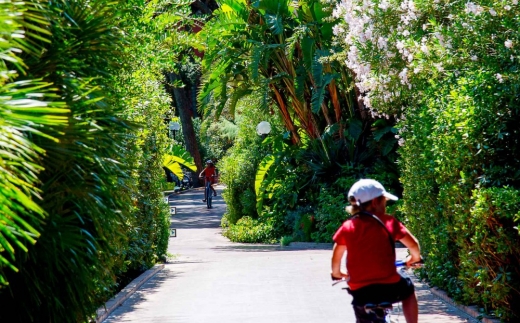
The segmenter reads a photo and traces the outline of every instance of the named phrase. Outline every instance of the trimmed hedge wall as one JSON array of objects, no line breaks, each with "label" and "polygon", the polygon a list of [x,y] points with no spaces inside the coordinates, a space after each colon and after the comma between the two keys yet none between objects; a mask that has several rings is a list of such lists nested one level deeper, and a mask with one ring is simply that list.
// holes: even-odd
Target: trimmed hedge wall
[{"label": "trimmed hedge wall", "polygon": [[400,162],[404,192],[402,212],[407,215],[406,221],[413,232],[417,234],[425,254],[428,259],[425,274],[432,284],[447,290],[454,298],[467,304],[477,304],[487,312],[492,311],[504,321],[517,321],[520,317],[520,237],[518,233],[520,214],[520,173],[518,169],[520,152],[520,133],[517,126],[519,119],[517,89],[505,88],[493,75],[482,72],[472,72],[440,84],[434,84],[426,91],[421,104],[410,110],[402,124],[402,133],[406,143],[400,150],[401,156]]}]

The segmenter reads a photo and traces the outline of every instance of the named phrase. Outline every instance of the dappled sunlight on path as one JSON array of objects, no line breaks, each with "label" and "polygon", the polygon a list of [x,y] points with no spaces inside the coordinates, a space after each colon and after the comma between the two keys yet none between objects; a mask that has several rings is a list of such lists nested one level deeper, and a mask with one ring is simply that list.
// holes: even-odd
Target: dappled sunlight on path
[{"label": "dappled sunlight on path", "polygon": [[[245,244],[233,243],[221,235],[220,221],[225,209],[220,187],[214,202],[215,207],[208,210],[202,201],[203,191],[199,189],[170,196],[170,206],[176,206],[177,214],[171,217],[171,228],[177,229],[177,237],[170,238],[168,251],[172,255],[164,269],[147,282],[104,322],[126,322],[153,323],[171,322],[200,323],[204,322],[241,323],[276,323],[355,322],[350,304],[351,298],[343,289],[331,287],[329,271],[332,244],[294,243],[289,246],[262,244]],[[450,307],[433,297],[424,285],[417,283],[421,314],[420,323],[461,323],[467,321]],[[405,249],[398,249],[398,258],[404,258]],[[401,314],[399,322],[405,322]]]}]

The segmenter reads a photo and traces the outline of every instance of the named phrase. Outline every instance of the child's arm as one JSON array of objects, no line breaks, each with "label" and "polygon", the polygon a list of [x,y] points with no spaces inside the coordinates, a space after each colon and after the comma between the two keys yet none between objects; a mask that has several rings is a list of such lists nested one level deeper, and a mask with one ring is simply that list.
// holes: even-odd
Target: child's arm
[{"label": "child's arm", "polygon": [[416,263],[421,261],[420,248],[419,242],[418,241],[416,237],[406,229],[406,233],[405,236],[399,241],[402,243],[408,248],[410,253],[410,257],[406,260],[407,266],[411,266],[411,264]]},{"label": "child's arm", "polygon": [[346,251],[346,245],[339,245],[335,243],[333,248],[333,252],[331,264],[332,270],[331,274],[332,278],[340,279],[343,278],[348,279],[349,276],[348,273],[341,272],[341,261],[343,256]]}]

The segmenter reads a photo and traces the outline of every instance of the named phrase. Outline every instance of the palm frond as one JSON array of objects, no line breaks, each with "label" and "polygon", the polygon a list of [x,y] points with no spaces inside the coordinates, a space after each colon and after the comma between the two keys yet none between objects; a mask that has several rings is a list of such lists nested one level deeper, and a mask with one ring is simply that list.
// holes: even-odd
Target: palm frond
[{"label": "palm frond", "polygon": [[163,157],[163,167],[167,168],[171,171],[182,181],[184,175],[182,170],[181,165],[188,168],[193,171],[197,171],[197,168],[193,158],[182,146],[178,145],[171,145],[169,149],[167,154]]},{"label": "palm frond", "polygon": [[[34,6],[30,3],[27,8],[21,3],[2,2],[0,6],[0,17],[4,15],[9,23],[0,23],[0,28],[3,32],[5,38],[1,45],[3,53],[0,57],[0,73],[4,76],[0,82],[0,174],[0,206],[0,284],[8,284],[9,280],[2,268],[7,267],[16,272],[20,271],[18,261],[28,250],[28,246],[34,244],[40,236],[41,231],[37,226],[46,217],[46,213],[39,203],[41,190],[37,188],[39,173],[44,169],[39,164],[39,160],[45,151],[33,142],[32,137],[39,136],[55,141],[56,139],[44,133],[44,127],[63,126],[69,121],[65,115],[69,110],[63,108],[64,103],[49,101],[56,97],[52,93],[53,89],[49,83],[38,80],[12,81],[17,72],[7,69],[9,65],[17,67],[19,72],[25,73],[26,64],[17,55],[23,51],[32,55],[30,43],[22,30],[30,24],[26,20],[42,21]],[[49,32],[40,28],[32,28],[45,34]],[[27,19],[28,14],[31,18]]]},{"label": "palm frond", "polygon": [[[113,275],[118,253],[122,251],[121,244],[124,240],[125,218],[132,207],[127,198],[117,194],[127,175],[123,164],[119,162],[121,155],[120,145],[122,134],[128,130],[128,125],[117,117],[118,112],[106,103],[106,97],[111,95],[112,84],[109,75],[120,66],[120,52],[125,40],[116,26],[118,11],[115,3],[98,0],[90,1],[60,1],[35,2],[42,13],[39,17],[33,16],[26,20],[26,43],[39,50],[33,54],[24,56],[27,75],[21,75],[16,79],[31,84],[21,103],[15,106],[17,114],[28,116],[19,125],[20,137],[19,146],[25,138],[38,155],[26,153],[19,167],[24,170],[31,169],[31,164],[37,165],[29,176],[37,177],[37,182],[26,181],[24,188],[18,189],[29,198],[23,201],[25,207],[30,206],[29,199],[37,203],[44,217],[33,210],[26,212],[16,204],[15,213],[40,234],[37,244],[24,243],[26,254],[21,245],[13,245],[16,256],[14,264],[20,272],[4,271],[10,286],[0,293],[0,302],[4,305],[0,320],[27,322],[37,320],[51,322],[65,322],[86,320],[99,305],[99,290],[109,290],[114,284]],[[46,91],[54,92],[55,96],[39,96]],[[58,101],[65,101],[68,109],[64,110]],[[28,230],[27,235],[34,239],[37,235]],[[11,96],[13,91],[9,90],[5,96]],[[24,5],[24,9],[29,9],[32,4]],[[42,105],[39,101],[52,101]]]}]

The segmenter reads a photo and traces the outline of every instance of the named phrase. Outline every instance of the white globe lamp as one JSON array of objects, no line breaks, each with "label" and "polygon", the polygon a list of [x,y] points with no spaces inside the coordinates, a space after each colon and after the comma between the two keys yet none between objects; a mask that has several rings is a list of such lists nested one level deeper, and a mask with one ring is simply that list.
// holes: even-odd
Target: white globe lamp
[{"label": "white globe lamp", "polygon": [[270,133],[271,129],[271,125],[267,121],[263,121],[258,124],[256,129],[258,134],[261,136],[264,136]]}]

